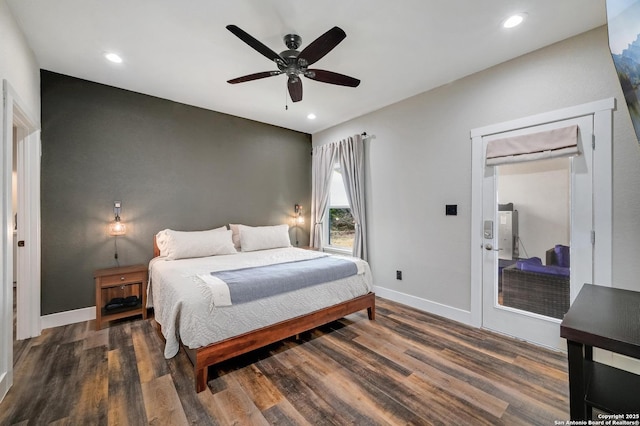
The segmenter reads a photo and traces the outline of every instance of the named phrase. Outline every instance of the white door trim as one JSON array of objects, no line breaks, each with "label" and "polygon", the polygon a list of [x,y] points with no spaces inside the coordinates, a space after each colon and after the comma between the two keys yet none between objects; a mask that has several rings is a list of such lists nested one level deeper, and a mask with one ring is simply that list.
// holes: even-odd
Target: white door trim
[{"label": "white door trim", "polygon": [[594,249],[594,283],[611,287],[612,273],[612,116],[615,107],[615,97],[544,113],[474,129],[470,133],[472,145],[471,254],[471,317],[472,325],[482,327],[482,221],[483,209],[482,198],[484,167],[483,138],[490,135],[582,116],[594,115],[594,141],[596,148],[594,152],[593,188],[594,206],[594,230],[596,238]]},{"label": "white door trim", "polygon": [[19,142],[22,152],[22,160],[18,167],[23,179],[18,199],[22,199],[21,221],[25,237],[29,238],[26,251],[21,254],[22,260],[18,266],[18,276],[21,280],[18,301],[18,337],[25,338],[40,335],[40,266],[41,262],[40,239],[40,126],[7,80],[3,80],[3,98],[1,115],[3,120],[2,133],[2,148],[3,160],[0,164],[0,175],[2,182],[2,244],[0,244],[0,255],[2,267],[0,297],[0,318],[2,319],[0,329],[0,400],[5,396],[13,381],[13,220],[12,197],[13,133],[13,124],[17,125]]}]

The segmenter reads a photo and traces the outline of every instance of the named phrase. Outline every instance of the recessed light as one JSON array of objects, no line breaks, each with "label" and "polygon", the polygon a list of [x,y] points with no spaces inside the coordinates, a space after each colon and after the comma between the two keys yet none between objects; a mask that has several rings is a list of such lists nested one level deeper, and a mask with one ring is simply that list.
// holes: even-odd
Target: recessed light
[{"label": "recessed light", "polygon": [[122,58],[118,55],[114,53],[105,53],[104,55],[106,59],[114,63],[121,63],[123,62]]},{"label": "recessed light", "polygon": [[307,116],[307,118],[311,120],[316,119],[316,115],[312,113],[309,113]]},{"label": "recessed light", "polygon": [[525,13],[521,13],[519,14],[515,14],[506,19],[503,23],[503,27],[506,28],[513,28],[519,25],[524,21],[526,15]]}]

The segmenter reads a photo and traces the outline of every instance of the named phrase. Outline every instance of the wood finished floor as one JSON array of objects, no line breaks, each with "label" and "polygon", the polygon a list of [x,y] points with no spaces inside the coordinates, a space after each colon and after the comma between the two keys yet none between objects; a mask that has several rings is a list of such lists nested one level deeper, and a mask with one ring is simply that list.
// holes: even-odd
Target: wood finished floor
[{"label": "wood finished floor", "polygon": [[40,425],[159,424],[177,425],[348,424],[368,425],[379,424],[513,425],[522,424],[552,425],[555,420],[568,420],[568,383],[565,356],[509,338],[463,325],[378,298],[376,321],[370,322],[363,311],[302,335],[299,340],[289,339],[222,364],[211,370],[210,392],[195,393],[192,366],[183,351],[169,361],[163,358],[163,343],[154,330],[153,319],[125,321],[96,332],[92,321],[45,330],[41,336],[26,341],[15,363],[14,385],[0,405],[0,424]]}]

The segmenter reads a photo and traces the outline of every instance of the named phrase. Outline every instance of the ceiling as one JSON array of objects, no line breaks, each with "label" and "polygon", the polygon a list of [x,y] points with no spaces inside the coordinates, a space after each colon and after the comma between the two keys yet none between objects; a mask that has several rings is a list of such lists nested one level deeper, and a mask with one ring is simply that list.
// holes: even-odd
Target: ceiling
[{"label": "ceiling", "polygon": [[[606,24],[605,0],[315,0],[55,0],[6,0],[34,52],[40,68],[92,81],[279,126],[311,134],[596,27]],[[363,82],[356,88],[331,85],[303,78],[304,99],[294,104],[288,99],[285,75],[232,85],[227,80],[248,74],[276,69],[275,65],[226,29],[227,24],[235,24],[277,53],[286,49],[282,37],[293,32],[303,37],[300,50],[332,27],[339,26],[347,33],[346,39],[313,66],[358,78]],[[515,12],[527,12],[524,24],[507,30],[500,24]],[[109,63],[103,56],[114,51],[124,59],[120,64]],[[315,120],[307,119],[309,112],[318,116]]]}]

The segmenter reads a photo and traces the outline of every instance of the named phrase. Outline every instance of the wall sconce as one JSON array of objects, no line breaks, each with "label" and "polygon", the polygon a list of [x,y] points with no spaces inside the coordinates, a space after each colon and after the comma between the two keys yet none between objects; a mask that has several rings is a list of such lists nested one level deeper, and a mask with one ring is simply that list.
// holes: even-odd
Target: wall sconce
[{"label": "wall sconce", "polygon": [[294,216],[296,225],[300,225],[304,224],[305,220],[304,222],[303,208],[300,204],[295,204],[294,212]]},{"label": "wall sconce", "polygon": [[120,217],[121,205],[121,201],[114,201],[114,213],[115,217],[113,222],[110,223],[109,228],[109,235],[114,236],[120,236],[126,234],[126,224],[122,223]]},{"label": "wall sconce", "polygon": [[295,240],[296,238],[295,244],[296,248],[299,244],[298,237],[298,228],[302,225],[304,224],[304,220],[303,209],[301,205],[297,204],[295,204],[294,209],[294,217],[293,215],[295,230]]}]

